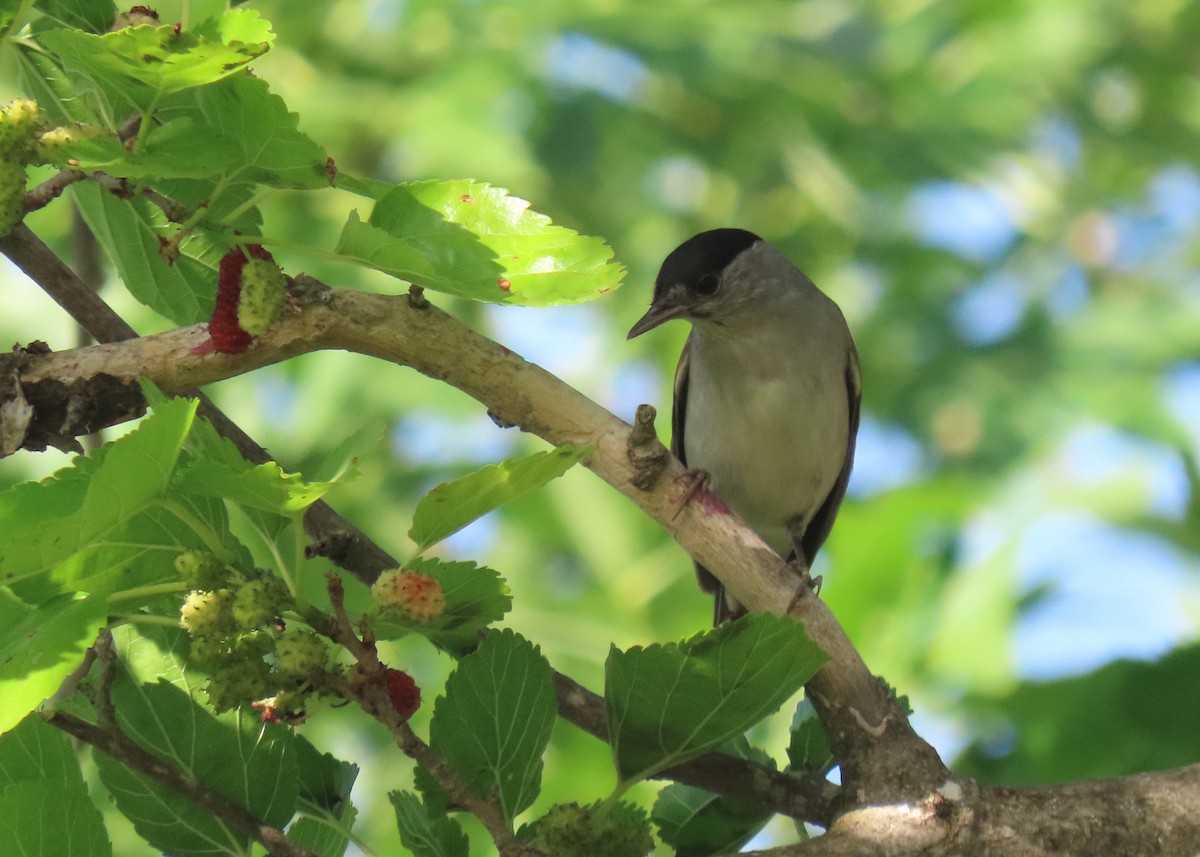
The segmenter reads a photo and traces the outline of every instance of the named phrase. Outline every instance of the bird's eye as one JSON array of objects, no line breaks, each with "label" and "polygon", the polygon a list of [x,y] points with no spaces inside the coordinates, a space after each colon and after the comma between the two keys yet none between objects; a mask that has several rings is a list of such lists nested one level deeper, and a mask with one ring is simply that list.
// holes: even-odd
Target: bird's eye
[{"label": "bird's eye", "polygon": [[716,294],[720,286],[720,279],[717,274],[707,273],[699,278],[695,285],[695,292],[699,295],[705,297],[710,297]]}]

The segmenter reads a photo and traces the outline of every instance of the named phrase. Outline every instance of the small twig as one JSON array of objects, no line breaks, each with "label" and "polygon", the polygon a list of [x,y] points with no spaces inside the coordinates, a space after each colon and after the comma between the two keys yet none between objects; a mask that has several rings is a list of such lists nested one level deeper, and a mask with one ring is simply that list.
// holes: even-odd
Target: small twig
[{"label": "small twig", "polygon": [[332,627],[321,629],[355,656],[356,663],[347,677],[328,672],[321,680],[325,686],[354,703],[390,730],[399,749],[432,775],[454,804],[475,815],[488,832],[503,857],[541,857],[541,852],[516,838],[496,801],[472,788],[445,759],[417,736],[392,703],[386,687],[387,666],[379,661],[374,640],[367,635],[360,639],[345,609],[343,584],[335,572],[326,576],[329,596],[334,613]]},{"label": "small twig", "polygon": [[116,716],[111,697],[111,687],[116,675],[117,667],[116,651],[111,630],[105,627],[99,633],[93,647],[100,665],[100,673],[92,701],[99,719],[102,724],[116,728]]},{"label": "small twig", "polygon": [[634,423],[627,442],[628,457],[635,470],[635,475],[631,482],[638,490],[647,491],[652,489],[665,469],[671,455],[659,440],[654,425],[657,410],[649,404],[642,404],[637,407]]},{"label": "small twig", "polygon": [[273,857],[316,857],[315,853],[289,840],[282,830],[266,824],[252,812],[232,802],[223,795],[197,782],[183,771],[144,749],[114,727],[94,724],[62,711],[55,711],[46,719],[49,724],[77,738],[126,766],[154,780],[212,814],[234,831],[263,845]]},{"label": "small twig", "polygon": [[49,178],[26,193],[23,202],[23,209],[26,214],[41,209],[60,196],[70,185],[87,178],[86,174],[79,170],[64,170]]}]

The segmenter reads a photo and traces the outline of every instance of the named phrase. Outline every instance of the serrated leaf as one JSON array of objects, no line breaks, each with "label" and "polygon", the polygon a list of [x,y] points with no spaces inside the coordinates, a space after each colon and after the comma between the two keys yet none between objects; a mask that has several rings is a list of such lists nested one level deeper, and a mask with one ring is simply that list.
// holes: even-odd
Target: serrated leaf
[{"label": "serrated leaf", "polygon": [[469,857],[468,840],[457,821],[444,814],[431,812],[416,795],[409,792],[395,791],[389,793],[389,798],[394,808],[402,844],[416,857]]},{"label": "serrated leaf", "polygon": [[157,211],[142,197],[123,201],[93,183],[78,183],[69,192],[90,230],[94,234],[128,290],[139,301],[178,325],[197,323],[211,316],[215,300],[217,269],[183,252],[172,264],[162,257]]},{"label": "serrated leaf", "polygon": [[308,483],[298,474],[287,473],[275,462],[254,465],[242,459],[238,465],[196,458],[192,458],[179,468],[172,486],[181,491],[206,497],[221,498],[244,507],[286,516],[290,516],[301,512],[325,494],[335,483]]},{"label": "serrated leaf", "polygon": [[789,770],[824,774],[832,768],[835,762],[825,731],[809,699],[804,699],[799,703],[790,727],[790,737],[787,753],[789,761]]},{"label": "serrated leaf", "polygon": [[415,510],[409,536],[416,544],[419,554],[488,512],[561,475],[591,451],[591,447],[564,445],[555,449],[506,460],[498,464],[488,465],[468,475],[438,486],[421,498]]},{"label": "serrated leaf", "polygon": [[69,784],[39,781],[22,783],[0,791],[0,842],[4,843],[4,854],[33,856],[68,855],[72,857],[110,857],[112,852],[101,814],[91,799],[82,781]]},{"label": "serrated leaf", "polygon": [[350,840],[350,832],[358,813],[350,800],[350,792],[358,772],[357,766],[320,752],[301,736],[295,736],[295,744],[299,767],[299,795],[298,808],[303,816],[287,828],[288,838],[297,844],[308,848],[321,857],[342,857]]},{"label": "serrated leaf", "polygon": [[22,603],[5,588],[0,586],[0,734],[11,729],[42,702],[56,692],[65,678],[75,670],[106,620],[107,606],[104,599],[61,596],[34,608]]},{"label": "serrated leaf", "polygon": [[[282,828],[292,817],[297,803],[297,761],[289,729],[259,723],[255,717],[237,711],[219,720],[192,700],[184,691],[163,679],[153,684],[139,684],[121,671],[112,691],[120,725],[140,746],[260,817],[265,823]],[[159,782],[129,769],[101,753],[96,758],[100,776],[122,812],[152,847],[183,857],[207,857],[245,850],[249,840],[188,800],[162,788]]]},{"label": "serrated leaf", "polygon": [[[158,123],[131,151],[113,134],[84,138],[64,146],[56,156],[58,164],[70,159],[83,169],[103,171],[128,178],[148,181],[179,180],[206,180],[207,184],[191,191],[182,202],[206,205],[207,224],[243,225],[244,220],[229,221],[230,207],[224,197],[231,194],[239,205],[252,195],[256,182],[282,188],[310,189],[328,187],[327,153],[298,128],[298,118],[262,79],[249,75],[239,75],[208,86],[180,93],[165,99],[156,112]],[[220,189],[221,196],[205,196],[205,187],[211,194]]]},{"label": "serrated leaf", "polygon": [[464,779],[480,793],[495,792],[509,825],[518,813],[529,807],[539,792],[542,767],[542,755],[550,739],[557,710],[551,667],[537,648],[511,630],[493,631],[474,653],[462,659],[446,683],[445,695],[437,699],[430,727],[431,746],[443,755]]},{"label": "serrated leaf", "polygon": [[340,812],[348,800],[359,771],[358,765],[335,758],[330,753],[321,753],[305,737],[297,735],[295,739],[299,774],[299,805],[302,811],[313,814],[325,811]]},{"label": "serrated leaf", "polygon": [[0,582],[7,583],[40,573],[89,546],[144,510],[151,502],[160,497],[171,477],[196,409],[196,401],[175,399],[158,408],[133,431],[87,457],[75,459],[72,466],[41,482],[22,484],[0,495],[0,530],[7,534],[0,548]]},{"label": "serrated leaf", "polygon": [[654,805],[651,816],[664,843],[675,849],[676,857],[706,857],[710,855],[735,853],[763,828],[772,815],[748,802],[741,805],[699,788],[677,784],[670,784],[661,790]]},{"label": "serrated leaf", "polygon": [[[379,617],[374,625],[379,639],[393,639],[412,632],[424,636],[440,648],[455,654],[462,654],[474,647],[481,629],[501,619],[511,609],[511,598],[502,578],[495,570],[468,562],[447,562],[431,558],[410,562],[406,568],[435,578],[442,586],[445,599],[445,612],[439,617],[427,622],[401,617]],[[372,612],[379,612],[372,602]]]},{"label": "serrated leaf", "polygon": [[287,838],[297,845],[304,847],[320,857],[342,857],[347,850],[350,840],[350,831],[358,815],[357,808],[348,801],[333,823],[309,816],[300,817],[287,828]]},{"label": "serrated leaf", "polygon": [[[538,306],[587,301],[619,287],[624,269],[611,262],[612,250],[599,239],[583,236],[529,209],[526,201],[508,195],[507,191],[481,182],[458,180],[417,182],[397,186],[379,198],[367,223],[352,212],[345,225],[335,251],[349,260],[425,287],[480,301]],[[370,191],[373,186],[361,185],[358,190]]]},{"label": "serrated leaf", "polygon": [[606,662],[606,704],[610,740],[619,775],[624,782],[636,781],[725,743],[777,708],[815,674],[827,658],[798,623],[788,618],[754,613],[677,644],[637,647],[624,652],[613,647]]},{"label": "serrated leaf", "polygon": [[216,19],[205,30],[177,33],[171,25],[130,27],[100,35],[72,29],[58,29],[42,33],[38,41],[69,71],[102,86],[119,92],[141,111],[148,112],[156,108],[164,96],[221,80],[240,71],[249,63],[267,51],[273,38],[268,25],[252,10],[238,9]]}]

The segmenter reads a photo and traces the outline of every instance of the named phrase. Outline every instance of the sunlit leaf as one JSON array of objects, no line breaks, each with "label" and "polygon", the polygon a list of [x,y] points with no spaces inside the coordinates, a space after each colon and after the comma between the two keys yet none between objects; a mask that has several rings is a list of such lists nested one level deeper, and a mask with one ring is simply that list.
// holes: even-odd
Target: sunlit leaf
[{"label": "sunlit leaf", "polygon": [[464,180],[443,182],[429,181],[396,186],[378,200],[368,222],[352,212],[335,251],[343,257],[412,283],[480,301],[541,306],[590,300],[619,286],[624,269],[611,262],[612,250],[598,239],[585,237],[570,229],[552,224],[549,219],[528,209],[529,204],[485,183]]},{"label": "sunlit leaf", "polygon": [[561,475],[590,452],[590,448],[565,445],[558,448],[486,466],[475,472],[436,487],[422,498],[415,510],[409,536],[417,545],[419,554],[488,512]]}]

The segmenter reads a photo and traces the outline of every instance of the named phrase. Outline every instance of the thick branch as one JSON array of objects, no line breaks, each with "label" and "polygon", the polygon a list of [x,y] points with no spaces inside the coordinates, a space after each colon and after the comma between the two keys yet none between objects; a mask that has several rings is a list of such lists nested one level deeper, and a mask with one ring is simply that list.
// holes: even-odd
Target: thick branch
[{"label": "thick branch", "polygon": [[1040,788],[978,788],[967,782],[961,795],[949,787],[918,803],[866,807],[843,814],[824,836],[796,845],[750,853],[763,857],[864,857],[878,855],[933,857],[1091,857],[1096,854],[1105,857],[1195,857],[1200,839],[1200,764],[1170,771]]},{"label": "thick branch", "polygon": [[187,799],[219,819],[235,832],[263,845],[273,857],[317,857],[313,852],[289,840],[283,831],[266,824],[248,810],[232,802],[223,795],[196,782],[177,768],[145,750],[118,730],[93,724],[62,711],[56,711],[47,718],[49,723],[59,729],[74,736],[132,769],[152,779]]},{"label": "thick branch", "polygon": [[739,601],[756,611],[793,614],[831,659],[809,685],[810,695],[827,729],[846,782],[868,800],[892,801],[927,793],[948,776],[934,752],[915,735],[884,685],[872,676],[826,606],[804,590],[797,599],[795,578],[776,554],[732,514],[691,503],[680,510],[683,469],[673,460],[650,490],[638,487],[644,474],[631,461],[627,450],[631,427],[550,374],[429,305],[392,297],[342,290],[316,290],[302,312],[284,318],[241,355],[192,355],[191,350],[207,338],[202,325],[185,328],[125,343],[34,357],[20,379],[25,385],[51,378],[68,382],[104,374],[123,380],[145,375],[169,391],[186,390],[314,350],[334,348],[354,351],[410,366],[431,377],[449,383],[482,402],[500,419],[555,443],[593,444],[596,449],[585,464],[666,528],[687,552],[723,578]]},{"label": "thick branch", "polygon": [[[68,438],[139,416],[145,411],[134,376],[121,379],[91,380],[83,388],[50,379],[43,385],[25,391],[35,416],[26,433],[26,448],[43,449],[48,445],[69,449]],[[100,343],[113,343],[137,338],[137,333],[92,289],[87,286],[58,256],[24,225],[18,225],[6,236],[0,237],[0,250],[37,283]],[[320,500],[309,507],[304,518],[305,529],[324,555],[369,584],[382,570],[396,566],[396,561],[325,502]],[[268,453],[228,417],[205,395],[194,388],[176,388],[173,392],[201,399],[200,413],[237,446],[244,457],[258,465],[271,459]],[[0,454],[11,452],[0,436]]]},{"label": "thick branch", "polygon": [[[24,448],[40,449],[49,444],[66,447],[76,434],[86,434],[142,415],[146,404],[134,380],[101,375],[81,378],[69,385],[52,378],[25,387],[37,429],[24,432]],[[765,807],[817,823],[828,824],[835,787],[825,782],[815,789],[809,784],[746,760],[711,754],[664,772],[664,776],[726,796],[761,801]],[[8,238],[0,239],[0,250],[8,254],[98,340],[112,342],[133,339],[136,333],[47,247],[25,227],[18,227]],[[364,579],[371,580],[380,570],[396,566],[397,562],[324,502],[309,507],[305,519],[306,528],[315,541],[308,552],[325,556]],[[560,674],[555,674],[560,687],[577,687],[587,698],[560,693],[560,715],[603,740],[606,736],[603,700]],[[225,437],[230,437],[252,461],[266,461],[266,454],[216,407],[203,405],[205,414]],[[649,408],[645,424],[650,436],[643,438],[647,457],[664,466],[670,455],[653,437],[653,408]],[[19,355],[11,360],[14,373],[27,357]],[[10,391],[0,390],[0,406],[10,400]],[[66,174],[59,174],[54,184],[65,187]],[[410,303],[422,308],[428,304],[410,299]],[[0,448],[0,455],[14,450]]]},{"label": "thick branch", "polygon": [[317,293],[301,313],[285,318],[242,355],[191,356],[190,350],[206,338],[202,327],[186,328],[116,346],[102,346],[30,357],[20,376],[22,384],[53,378],[69,383],[107,374],[119,379],[147,375],[166,389],[177,391],[235,375],[312,350],[338,347],[405,364],[458,387],[486,404],[501,422],[516,424],[551,441],[595,444],[588,466],[655,518],[694,556],[721,575],[739,600],[754,609],[797,615],[831,659],[808,689],[832,738],[848,784],[846,800],[856,808],[835,818],[827,836],[785,851],[796,854],[1044,855],[1054,853],[1123,855],[1144,854],[1147,842],[1161,855],[1192,854],[1200,836],[1200,768],[1044,789],[980,789],[972,783],[949,781],[940,761],[913,733],[880,682],[873,678],[820,600],[794,593],[794,582],[781,561],[733,517],[690,505],[675,517],[681,471],[674,461],[647,491],[633,484],[640,472],[627,455],[630,427],[541,370],[434,309],[406,299],[331,290]]}]

